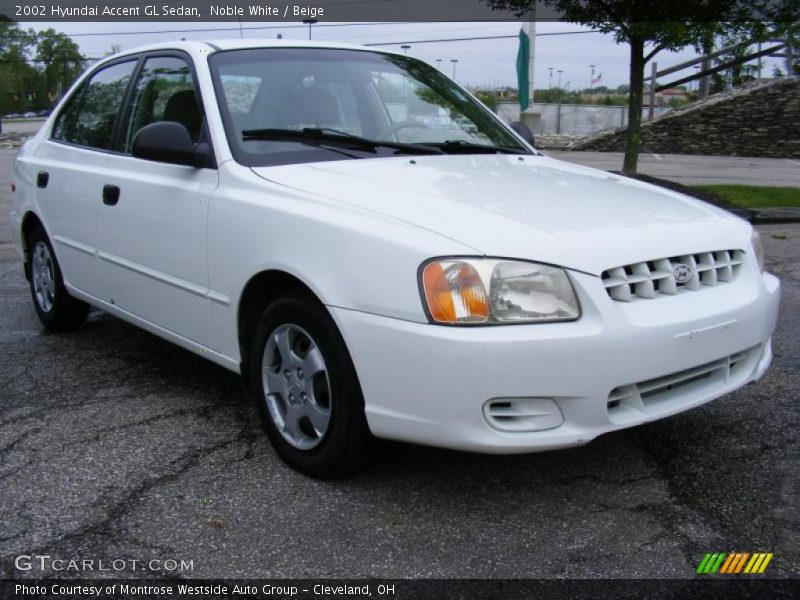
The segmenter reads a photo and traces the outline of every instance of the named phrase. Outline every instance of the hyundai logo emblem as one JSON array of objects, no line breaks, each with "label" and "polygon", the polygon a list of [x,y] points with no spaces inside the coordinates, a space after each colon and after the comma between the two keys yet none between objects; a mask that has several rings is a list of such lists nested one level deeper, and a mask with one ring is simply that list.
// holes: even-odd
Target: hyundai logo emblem
[{"label": "hyundai logo emblem", "polygon": [[685,283],[691,279],[692,275],[692,269],[687,265],[682,263],[678,263],[673,266],[673,275],[677,283],[681,284]]}]

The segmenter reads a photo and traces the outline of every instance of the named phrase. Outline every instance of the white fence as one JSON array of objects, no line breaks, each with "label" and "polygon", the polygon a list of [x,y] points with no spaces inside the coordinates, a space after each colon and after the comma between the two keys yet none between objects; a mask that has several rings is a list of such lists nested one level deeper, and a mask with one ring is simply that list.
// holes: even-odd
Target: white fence
[{"label": "white fence", "polygon": [[[558,133],[572,135],[588,135],[604,129],[623,127],[627,125],[628,107],[624,106],[573,104],[537,103],[531,105],[526,113],[526,118],[529,114],[538,115],[538,119],[524,119],[532,128],[535,133],[546,133],[551,134]],[[520,110],[518,102],[502,102],[497,104],[496,113],[506,122],[520,121]],[[671,109],[665,107],[655,107],[655,115],[659,115]]]}]

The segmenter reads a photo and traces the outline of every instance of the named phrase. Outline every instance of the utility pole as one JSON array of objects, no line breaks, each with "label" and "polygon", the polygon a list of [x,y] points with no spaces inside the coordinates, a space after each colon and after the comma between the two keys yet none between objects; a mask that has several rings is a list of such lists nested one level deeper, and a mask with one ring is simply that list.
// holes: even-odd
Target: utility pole
[{"label": "utility pole", "polygon": [[592,64],[590,64],[590,71],[591,69],[589,86],[590,90],[593,87],[594,83],[594,79],[595,69],[596,65]]},{"label": "utility pole", "polygon": [[[762,61],[760,57],[757,62],[757,77],[758,81],[761,81],[762,77]],[[757,47],[757,51],[760,55],[760,53],[762,49],[762,43],[758,42]]]},{"label": "utility pole", "polygon": [[455,82],[456,74],[456,65],[458,61],[458,59],[451,59],[450,63],[451,62],[453,66],[452,71],[452,78]]},{"label": "utility pole", "polygon": [[529,88],[529,102],[532,104],[535,100],[535,51],[536,29],[536,4],[534,1],[533,7],[530,13],[530,18],[527,25],[529,40],[528,80]]},{"label": "utility pole", "polygon": [[556,133],[560,135],[561,113],[562,91],[561,86],[561,82],[562,70],[557,70],[558,76],[558,95],[557,116]]},{"label": "utility pole", "polygon": [[653,61],[651,65],[651,71],[649,95],[648,118],[648,122],[654,119],[654,110],[656,102],[657,68],[657,62]]},{"label": "utility pole", "polygon": [[549,74],[548,81],[548,89],[551,89],[552,87],[552,79],[554,67],[548,67]]},{"label": "utility pole", "polygon": [[[701,63],[701,71],[705,72],[711,68],[712,62],[708,55],[714,51],[714,42],[713,37],[709,36],[703,42],[702,48],[704,53],[702,62]],[[705,75],[699,80],[698,95],[698,100],[704,100],[708,97],[710,90],[710,75]]]},{"label": "utility pole", "polygon": [[308,24],[308,39],[311,40],[312,38],[312,25],[318,22],[318,20],[314,19],[307,19],[303,20],[303,24]]}]

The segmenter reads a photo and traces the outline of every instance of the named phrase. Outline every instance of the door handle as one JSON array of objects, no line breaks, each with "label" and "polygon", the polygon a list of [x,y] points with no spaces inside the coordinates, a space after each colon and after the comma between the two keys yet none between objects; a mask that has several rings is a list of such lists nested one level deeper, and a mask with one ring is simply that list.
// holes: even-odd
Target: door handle
[{"label": "door handle", "polygon": [[42,188],[46,188],[48,184],[49,180],[49,173],[44,171],[40,171],[37,176],[37,187]]},{"label": "door handle", "polygon": [[112,206],[116,205],[119,199],[120,193],[120,188],[115,185],[106,184],[103,189],[103,203],[107,205]]}]

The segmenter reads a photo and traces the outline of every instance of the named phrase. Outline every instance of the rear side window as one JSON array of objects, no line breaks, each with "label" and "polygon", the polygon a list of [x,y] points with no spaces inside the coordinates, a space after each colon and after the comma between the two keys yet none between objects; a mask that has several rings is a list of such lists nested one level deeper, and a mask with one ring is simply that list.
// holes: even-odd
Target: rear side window
[{"label": "rear side window", "polygon": [[190,67],[186,61],[177,57],[165,56],[146,59],[132,97],[131,108],[125,130],[124,152],[130,153],[134,136],[141,128],[152,123],[164,121],[178,122],[186,127],[193,141],[197,142],[200,138],[202,126],[202,115],[196,95],[194,82]]},{"label": "rear side window", "polygon": [[78,145],[103,150],[112,150],[115,123],[137,61],[132,60],[115,64],[97,71],[70,101],[58,117],[52,135],[53,139],[59,140]]}]

